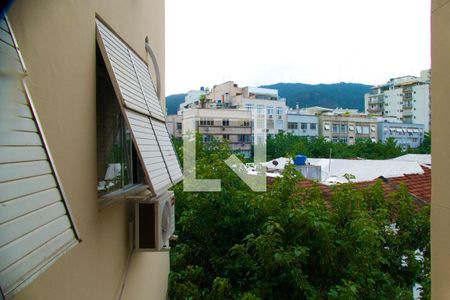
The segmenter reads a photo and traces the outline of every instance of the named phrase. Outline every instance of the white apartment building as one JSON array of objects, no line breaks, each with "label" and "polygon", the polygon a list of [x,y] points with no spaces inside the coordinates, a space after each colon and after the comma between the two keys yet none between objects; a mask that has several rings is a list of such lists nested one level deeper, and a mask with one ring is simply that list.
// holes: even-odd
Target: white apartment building
[{"label": "white apartment building", "polygon": [[185,97],[185,101],[179,105],[179,112],[181,112],[185,109],[189,107],[197,106],[199,104],[199,100],[202,95],[206,95],[207,91],[204,87],[201,87],[200,90],[189,90]]},{"label": "white apartment building", "polygon": [[413,124],[424,124],[425,131],[429,133],[431,122],[430,80],[429,70],[421,71],[421,77],[409,76],[405,76],[392,79],[385,84],[374,86],[369,93],[365,94],[365,111],[368,113],[383,116],[393,116],[404,123]]}]

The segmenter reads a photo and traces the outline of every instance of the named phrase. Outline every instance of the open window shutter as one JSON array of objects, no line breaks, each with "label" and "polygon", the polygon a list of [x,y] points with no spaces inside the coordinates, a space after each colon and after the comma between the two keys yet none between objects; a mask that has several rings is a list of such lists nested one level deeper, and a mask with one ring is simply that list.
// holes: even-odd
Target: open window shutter
[{"label": "open window shutter", "polygon": [[5,16],[0,14],[0,175],[0,287],[6,298],[10,298],[46,269],[60,256],[80,241],[79,236],[74,223],[61,185],[29,94],[24,81],[26,70],[14,36]]},{"label": "open window shutter", "polygon": [[123,113],[133,136],[133,140],[138,150],[138,154],[141,164],[146,172],[148,182],[156,195],[160,195],[173,185],[182,180],[182,172],[166,127],[164,113],[156,93],[147,64],[119,37],[107,26],[97,18],[97,41],[107,68]]}]

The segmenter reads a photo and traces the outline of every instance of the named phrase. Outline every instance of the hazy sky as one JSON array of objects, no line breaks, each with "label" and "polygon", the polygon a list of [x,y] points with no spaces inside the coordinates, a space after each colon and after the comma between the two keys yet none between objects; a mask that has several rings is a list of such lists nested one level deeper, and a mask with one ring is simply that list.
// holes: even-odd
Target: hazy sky
[{"label": "hazy sky", "polygon": [[353,82],[372,84],[382,83],[393,77],[405,75],[419,75],[420,70],[430,68],[430,0],[233,0],[166,0],[166,95],[185,92],[205,86],[211,87],[227,80],[233,80],[241,86],[252,86],[282,82],[322,83]]}]

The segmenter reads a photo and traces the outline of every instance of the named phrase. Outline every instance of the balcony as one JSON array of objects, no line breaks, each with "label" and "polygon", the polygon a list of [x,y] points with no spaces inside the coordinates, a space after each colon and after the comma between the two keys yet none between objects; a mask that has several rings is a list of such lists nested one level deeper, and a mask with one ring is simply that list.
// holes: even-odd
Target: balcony
[{"label": "balcony", "polygon": [[368,106],[367,111],[370,113],[381,113],[382,111],[382,109],[380,105],[373,105],[369,107]]},{"label": "balcony", "polygon": [[410,102],[412,101],[405,101],[407,102],[403,102],[403,109],[406,110],[411,110],[413,107],[412,103]]},{"label": "balcony", "polygon": [[372,105],[379,104],[383,104],[384,100],[383,96],[382,95],[380,96],[370,97],[368,101],[368,104],[370,105],[374,104]]}]

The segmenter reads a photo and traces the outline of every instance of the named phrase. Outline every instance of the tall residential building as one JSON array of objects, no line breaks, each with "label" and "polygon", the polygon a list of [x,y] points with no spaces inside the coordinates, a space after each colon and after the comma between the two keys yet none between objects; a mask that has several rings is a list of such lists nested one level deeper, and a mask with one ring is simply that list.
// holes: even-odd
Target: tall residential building
[{"label": "tall residential building", "polygon": [[[132,1],[109,1],[17,0],[9,1],[8,20],[0,15],[0,190],[0,299],[74,299],[157,299],[166,299],[169,268],[168,238],[173,231],[174,198],[168,189],[183,178],[164,123],[164,82],[165,62],[164,0]],[[5,1],[0,6],[3,12]]]},{"label": "tall residential building", "polygon": [[405,76],[391,79],[385,84],[374,86],[369,93],[365,95],[365,109],[366,113],[382,116],[393,116],[404,123],[413,124],[424,124],[426,133],[430,130],[431,118],[430,89],[430,72],[427,70],[421,73],[421,77],[409,76]]},{"label": "tall residential building", "polygon": [[[231,150],[242,154],[246,157],[250,157],[252,153],[252,115],[250,111],[231,109],[212,109],[190,108],[183,112],[182,132],[186,134],[198,131],[205,143],[210,142],[214,140],[225,141],[229,143]],[[173,126],[168,125],[169,128]]]}]

